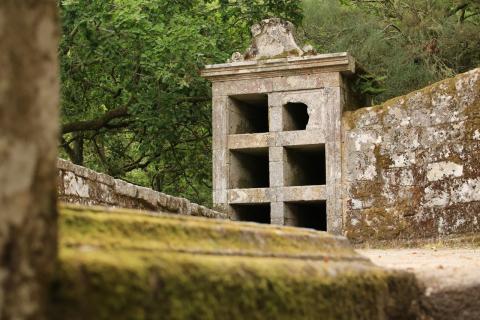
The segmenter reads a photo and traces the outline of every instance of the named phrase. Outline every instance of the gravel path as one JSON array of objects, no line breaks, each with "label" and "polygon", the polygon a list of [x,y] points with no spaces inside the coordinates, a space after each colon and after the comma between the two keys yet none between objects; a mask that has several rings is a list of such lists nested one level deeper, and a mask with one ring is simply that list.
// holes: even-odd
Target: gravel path
[{"label": "gravel path", "polygon": [[426,315],[420,319],[451,320],[480,320],[480,249],[363,249],[357,251],[370,258],[372,262],[382,267],[398,269],[413,272],[425,288],[424,294],[421,300],[422,309]]},{"label": "gravel path", "polygon": [[363,249],[357,251],[371,259],[373,263],[383,267],[401,269],[414,272],[419,280],[423,282],[432,290],[443,289],[448,287],[480,285],[480,249],[380,249]]}]

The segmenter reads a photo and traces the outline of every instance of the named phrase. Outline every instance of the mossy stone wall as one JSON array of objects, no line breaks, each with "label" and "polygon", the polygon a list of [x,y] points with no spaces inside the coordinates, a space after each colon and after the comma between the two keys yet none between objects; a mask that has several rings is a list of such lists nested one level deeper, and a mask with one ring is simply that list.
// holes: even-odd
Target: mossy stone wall
[{"label": "mossy stone wall", "polygon": [[356,242],[379,240],[434,238],[480,231],[480,68],[440,82],[423,89],[389,101],[381,105],[345,113],[343,119],[344,132],[343,139],[344,232],[346,236]]}]

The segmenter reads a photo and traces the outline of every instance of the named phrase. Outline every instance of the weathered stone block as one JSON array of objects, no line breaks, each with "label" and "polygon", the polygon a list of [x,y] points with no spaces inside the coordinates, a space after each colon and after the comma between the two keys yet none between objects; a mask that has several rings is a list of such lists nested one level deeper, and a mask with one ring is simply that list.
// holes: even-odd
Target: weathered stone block
[{"label": "weathered stone block", "polygon": [[231,81],[225,81],[219,82],[214,85],[213,84],[212,93],[213,96],[226,96],[246,94],[259,93],[268,93],[273,91],[273,79],[269,78],[265,78],[263,79],[251,79]]},{"label": "weathered stone block", "polygon": [[158,193],[154,190],[143,187],[138,187],[138,190],[137,197],[145,202],[145,203],[149,208],[154,209],[157,207],[158,201]]},{"label": "weathered stone block", "polygon": [[416,164],[416,153],[411,151],[404,151],[406,152],[398,153],[394,153],[390,155],[390,158],[391,162],[389,166],[391,168],[402,168],[409,167]]},{"label": "weathered stone block", "polygon": [[377,180],[378,174],[378,169],[375,155],[372,151],[367,153],[362,153],[352,154],[344,161],[347,161],[347,170],[345,173],[345,181],[373,181]]},{"label": "weathered stone block", "polygon": [[274,94],[270,95],[269,106],[269,130],[272,132],[278,132],[282,131],[282,106],[274,100]]},{"label": "weathered stone block", "polygon": [[71,172],[65,172],[64,177],[64,194],[74,196],[85,198],[89,198],[89,193],[90,187],[87,181],[83,177],[77,176]]},{"label": "weathered stone block", "polygon": [[268,188],[256,188],[252,189],[234,189],[228,190],[228,203],[236,204],[247,203],[267,203],[272,201],[272,190]]},{"label": "weathered stone block", "polygon": [[427,168],[427,172],[426,176],[428,181],[436,181],[451,177],[459,177],[463,176],[463,165],[448,161],[443,161],[445,162],[440,162],[428,164]]},{"label": "weathered stone block", "polygon": [[272,162],[280,162],[284,161],[284,148],[282,147],[270,147],[269,150],[269,161]]},{"label": "weathered stone block", "polygon": [[226,96],[216,96],[212,101],[212,145],[213,149],[220,149],[225,148],[227,143],[226,138],[228,134],[228,114],[227,110],[228,106],[227,101],[228,101]]},{"label": "weathered stone block", "polygon": [[283,225],[285,224],[284,215],[285,207],[284,202],[273,202],[270,204],[271,208],[270,216],[271,220],[271,224],[276,225]]},{"label": "weathered stone block", "polygon": [[390,185],[401,186],[411,186],[417,184],[415,180],[414,173],[413,169],[409,168],[401,168],[397,169],[392,169],[384,171],[383,176],[384,181],[388,184]]},{"label": "weathered stone block", "polygon": [[418,149],[422,144],[421,137],[423,130],[420,128],[415,127],[413,128],[398,128],[385,128],[385,133],[382,139],[381,150],[382,153],[398,152],[413,151]]},{"label": "weathered stone block", "polygon": [[213,202],[219,204],[224,204],[228,203],[227,198],[227,190],[225,189],[221,189],[219,190],[213,190]]},{"label": "weathered stone block", "polygon": [[270,187],[280,187],[284,186],[284,173],[285,175],[284,168],[284,163],[282,162],[270,162],[269,164],[270,176]]},{"label": "weathered stone block", "polygon": [[130,197],[135,198],[137,195],[138,190],[137,186],[133,185],[122,180],[116,179],[114,181],[114,188],[115,192],[121,195]]},{"label": "weathered stone block", "polygon": [[182,200],[179,198],[178,198],[170,196],[168,197],[167,206],[168,210],[172,212],[173,213],[177,213],[179,212],[181,208]]},{"label": "weathered stone block", "polygon": [[213,166],[216,170],[213,170],[213,177],[212,181],[213,185],[213,190],[226,190],[228,187],[228,182],[229,162],[230,164],[229,156],[226,149],[213,149],[212,160]]},{"label": "weathered stone block", "polygon": [[420,144],[424,146],[428,146],[445,143],[447,141],[462,141],[465,137],[465,126],[463,122],[447,124],[437,126],[429,127],[422,131],[422,135],[420,137]]}]

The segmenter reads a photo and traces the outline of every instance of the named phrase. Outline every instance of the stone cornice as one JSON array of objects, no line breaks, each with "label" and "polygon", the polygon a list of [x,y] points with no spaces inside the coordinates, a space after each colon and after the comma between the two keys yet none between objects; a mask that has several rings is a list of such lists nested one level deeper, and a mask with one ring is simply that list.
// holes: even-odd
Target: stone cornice
[{"label": "stone cornice", "polygon": [[222,64],[208,65],[202,70],[201,75],[206,78],[214,82],[219,81],[260,78],[282,76],[297,74],[331,72],[341,72],[349,75],[355,73],[355,60],[346,52],[341,53],[327,54],[299,57],[290,57],[260,60],[235,62]]}]

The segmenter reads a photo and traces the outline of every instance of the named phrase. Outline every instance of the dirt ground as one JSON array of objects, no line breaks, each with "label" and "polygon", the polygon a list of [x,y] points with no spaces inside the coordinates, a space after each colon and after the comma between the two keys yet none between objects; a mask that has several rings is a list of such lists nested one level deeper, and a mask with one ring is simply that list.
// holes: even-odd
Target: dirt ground
[{"label": "dirt ground", "polygon": [[414,272],[419,280],[423,282],[426,287],[426,294],[440,290],[444,290],[448,288],[480,286],[480,249],[362,249],[357,251],[371,259],[373,263],[383,267],[390,268],[400,269]]},{"label": "dirt ground", "polygon": [[357,251],[370,258],[374,264],[387,268],[400,269],[414,273],[419,281],[423,286],[424,293],[419,302],[421,319],[450,320],[475,320],[480,319],[480,248],[462,249],[443,248],[437,249],[422,249],[361,249]]}]

